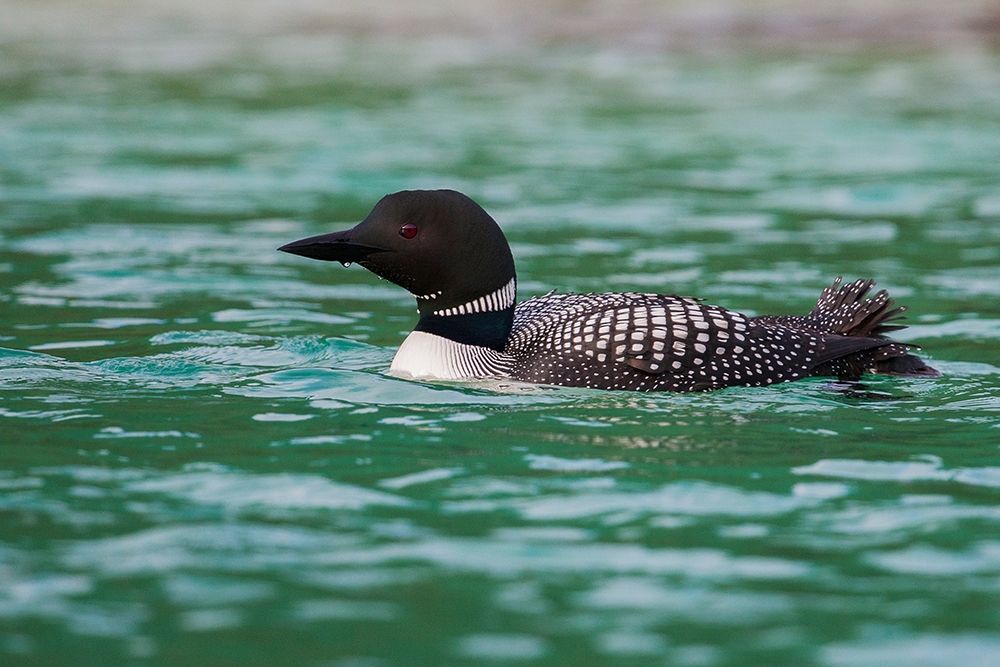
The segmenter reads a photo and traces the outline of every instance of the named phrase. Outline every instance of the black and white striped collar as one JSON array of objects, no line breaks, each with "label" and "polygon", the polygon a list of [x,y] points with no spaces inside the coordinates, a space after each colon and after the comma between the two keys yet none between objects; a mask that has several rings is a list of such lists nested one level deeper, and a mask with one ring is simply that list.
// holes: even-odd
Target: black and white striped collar
[{"label": "black and white striped collar", "polygon": [[516,278],[512,277],[505,285],[487,294],[458,305],[427,312],[421,307],[421,317],[414,330],[438,335],[456,343],[480,346],[503,352],[508,342],[515,312],[516,291]]},{"label": "black and white striped collar", "polygon": [[490,293],[454,307],[445,308],[432,312],[437,316],[444,316],[465,315],[478,313],[503,311],[513,306],[516,298],[516,278],[512,278],[507,284]]}]

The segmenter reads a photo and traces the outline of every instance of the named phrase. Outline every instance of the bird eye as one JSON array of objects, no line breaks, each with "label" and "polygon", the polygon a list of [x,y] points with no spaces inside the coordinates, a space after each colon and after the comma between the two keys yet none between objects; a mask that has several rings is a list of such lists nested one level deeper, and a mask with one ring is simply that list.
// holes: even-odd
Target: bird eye
[{"label": "bird eye", "polygon": [[418,232],[418,228],[415,224],[407,223],[400,228],[399,233],[403,238],[410,239],[414,238]]}]

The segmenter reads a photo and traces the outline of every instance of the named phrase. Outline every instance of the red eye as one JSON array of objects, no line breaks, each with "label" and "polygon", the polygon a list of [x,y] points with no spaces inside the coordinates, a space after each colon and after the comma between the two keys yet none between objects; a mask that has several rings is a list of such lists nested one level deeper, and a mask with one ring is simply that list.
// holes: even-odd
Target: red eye
[{"label": "red eye", "polygon": [[418,228],[415,224],[407,223],[400,228],[399,232],[401,236],[407,239],[411,239],[415,237],[418,233]]}]

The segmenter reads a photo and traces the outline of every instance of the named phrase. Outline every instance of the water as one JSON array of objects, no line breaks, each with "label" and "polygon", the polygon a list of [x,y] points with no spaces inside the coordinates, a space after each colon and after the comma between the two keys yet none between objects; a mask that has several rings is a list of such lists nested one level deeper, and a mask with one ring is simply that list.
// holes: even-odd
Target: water
[{"label": "water", "polygon": [[[681,51],[542,39],[527,42],[368,34],[361,27],[232,31],[208,10],[187,22],[83,17],[58,4],[27,9],[0,30],[0,658],[4,664],[199,664],[394,665],[429,664],[922,665],[985,664],[1000,651],[1000,461],[1000,57],[990,49]],[[750,313],[804,312],[833,276],[874,276],[912,311],[903,340],[922,345],[942,379],[873,378],[849,390],[821,380],[697,395],[646,395],[506,386],[416,383],[386,375],[393,351],[415,320],[411,298],[362,270],[275,253],[283,242],[352,225],[383,193],[409,187],[453,187],[476,197],[499,219],[513,243],[523,297],[551,290],[658,290],[694,295]]]}]

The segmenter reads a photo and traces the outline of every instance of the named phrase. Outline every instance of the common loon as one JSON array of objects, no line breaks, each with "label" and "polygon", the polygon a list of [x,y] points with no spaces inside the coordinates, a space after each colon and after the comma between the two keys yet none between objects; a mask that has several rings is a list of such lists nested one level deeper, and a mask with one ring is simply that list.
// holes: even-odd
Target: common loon
[{"label": "common loon", "polygon": [[449,379],[504,378],[531,383],[622,390],[688,392],[735,386],[759,386],[819,375],[857,378],[864,372],[937,375],[936,371],[908,352],[910,346],[890,340],[884,334],[903,327],[895,323],[905,308],[895,308],[884,290],[867,297],[875,282],[863,279],[842,286],[841,277],[823,291],[815,307],[807,316],[748,316],[687,297],[646,293],[549,294],[516,304],[517,282],[511,248],[496,221],[471,198],[452,190],[398,192],[383,197],[364,220],[349,230],[309,237],[282,246],[279,250],[310,258],[358,264],[409,291],[416,299],[420,319],[394,356],[390,372],[420,378]]}]

